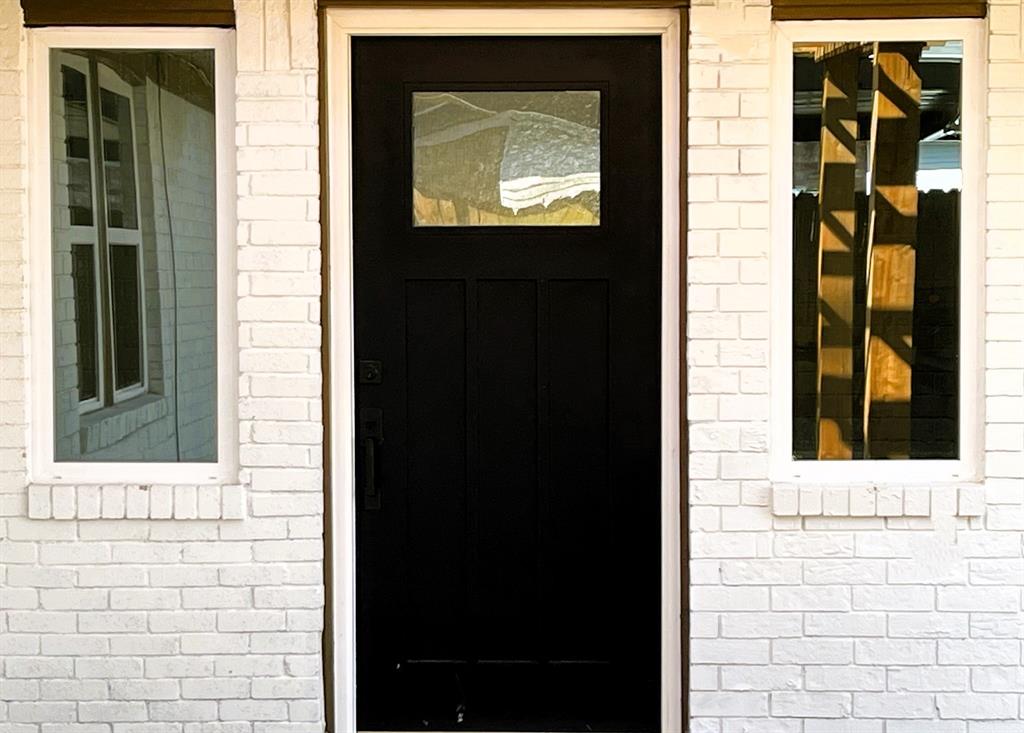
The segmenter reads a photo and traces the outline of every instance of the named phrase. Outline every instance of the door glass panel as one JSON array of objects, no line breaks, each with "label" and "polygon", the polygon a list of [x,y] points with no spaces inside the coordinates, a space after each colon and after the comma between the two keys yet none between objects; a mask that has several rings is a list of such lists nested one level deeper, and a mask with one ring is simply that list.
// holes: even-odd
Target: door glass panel
[{"label": "door glass panel", "polygon": [[600,224],[600,91],[546,91],[414,92],[412,100],[413,166],[413,226],[488,226],[521,225],[593,226]]}]

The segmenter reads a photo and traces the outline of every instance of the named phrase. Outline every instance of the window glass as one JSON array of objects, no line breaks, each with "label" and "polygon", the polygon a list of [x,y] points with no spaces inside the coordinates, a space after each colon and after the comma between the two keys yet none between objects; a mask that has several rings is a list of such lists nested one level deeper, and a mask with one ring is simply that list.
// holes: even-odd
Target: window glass
[{"label": "window glass", "polygon": [[413,221],[415,226],[562,225],[597,225],[600,221],[600,91],[439,91],[413,93]]},{"label": "window glass", "polygon": [[217,460],[216,205],[214,59],[213,50],[62,49],[50,52],[55,87],[51,92],[53,239],[55,461],[114,462],[212,462]]},{"label": "window glass", "polygon": [[96,286],[95,247],[90,244],[72,244],[72,285],[74,292],[75,323],[77,327],[77,367],[79,399],[84,402],[98,399],[99,355],[97,344],[97,324],[98,314],[96,306],[97,297]]},{"label": "window glass", "polygon": [[68,211],[71,225],[92,226],[92,179],[90,143],[90,123],[87,111],[87,87],[85,73],[68,66],[61,66],[63,91],[62,95],[64,119],[65,162],[67,178]]},{"label": "window glass", "polygon": [[116,389],[121,389],[142,383],[141,358],[141,336],[138,259],[136,246],[111,245],[111,290],[114,350],[114,381]]},{"label": "window glass", "polygon": [[959,292],[961,157],[961,42],[866,42],[797,44],[794,51],[793,166],[793,444],[795,459],[954,459],[958,457]]},{"label": "window glass", "polygon": [[137,229],[137,210],[135,196],[135,170],[132,139],[131,105],[128,98],[101,87],[100,92],[105,190],[107,209],[107,226],[115,228]]}]

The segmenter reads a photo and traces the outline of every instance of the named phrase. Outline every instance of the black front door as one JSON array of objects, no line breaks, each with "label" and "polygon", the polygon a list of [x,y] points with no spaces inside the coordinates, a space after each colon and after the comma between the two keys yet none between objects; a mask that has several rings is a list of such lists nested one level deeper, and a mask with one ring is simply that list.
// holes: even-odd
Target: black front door
[{"label": "black front door", "polygon": [[657,730],[659,722],[660,611],[660,349],[661,123],[659,38],[641,37],[427,38],[364,37],[352,40],[357,483],[357,705],[360,730]]}]

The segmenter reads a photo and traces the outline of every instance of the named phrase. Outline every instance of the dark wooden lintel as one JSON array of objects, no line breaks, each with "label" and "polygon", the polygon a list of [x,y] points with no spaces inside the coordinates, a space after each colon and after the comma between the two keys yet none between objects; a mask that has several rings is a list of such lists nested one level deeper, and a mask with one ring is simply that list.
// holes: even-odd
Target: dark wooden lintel
[{"label": "dark wooden lintel", "polygon": [[925,18],[966,17],[982,18],[986,16],[988,3],[983,0],[772,0],[772,20],[826,20],[849,19],[902,19]]},{"label": "dark wooden lintel", "polygon": [[323,8],[356,8],[360,7],[377,8],[499,8],[505,9],[526,8],[583,8],[594,7],[666,9],[688,8],[690,4],[689,0],[318,0],[318,7]]},{"label": "dark wooden lintel", "polygon": [[51,26],[178,26],[233,27],[235,23],[233,0],[21,0],[26,27]]}]

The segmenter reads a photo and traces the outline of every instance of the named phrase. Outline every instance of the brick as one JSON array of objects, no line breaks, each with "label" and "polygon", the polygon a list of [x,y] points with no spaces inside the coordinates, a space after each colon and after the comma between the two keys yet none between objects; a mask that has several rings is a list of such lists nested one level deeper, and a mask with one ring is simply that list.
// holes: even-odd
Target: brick
[{"label": "brick", "polygon": [[111,591],[110,597],[111,609],[165,609],[176,608],[180,606],[180,600],[178,591],[165,589],[116,589]]},{"label": "brick", "polygon": [[801,587],[771,587],[771,597],[772,609],[778,611],[848,611],[851,607],[850,588],[838,586],[819,586],[815,587],[803,586]]},{"label": "brick", "polygon": [[969,693],[943,693],[936,696],[936,707],[939,713],[939,717],[944,719],[949,718],[958,719],[969,718],[973,720],[996,719],[1004,720],[1017,717],[1018,711],[1018,696],[1014,694],[996,694],[973,692]]},{"label": "brick", "polygon": [[226,588],[211,587],[207,588],[187,588],[182,591],[182,606],[186,608],[205,609],[234,608],[248,608],[252,606],[252,594],[248,588]]},{"label": "brick", "polygon": [[143,673],[143,664],[142,659],[104,656],[106,657],[80,658],[74,660],[75,676],[81,678],[118,678],[141,677]]},{"label": "brick", "polygon": [[968,684],[968,669],[960,667],[909,667],[905,668],[890,668],[888,674],[888,682],[889,690],[896,692],[966,691]]},{"label": "brick", "polygon": [[219,709],[220,719],[228,721],[234,720],[249,721],[263,721],[286,720],[288,715],[287,702],[275,700],[227,700],[219,703]]},{"label": "brick", "polygon": [[695,716],[732,716],[743,715],[764,716],[768,714],[768,694],[759,692],[731,692],[692,692],[690,696],[690,706],[691,714]]},{"label": "brick", "polygon": [[229,632],[245,631],[270,631],[283,630],[285,626],[284,614],[277,611],[218,611],[217,616],[217,630]]},{"label": "brick", "polygon": [[723,564],[721,575],[722,582],[727,585],[799,585],[801,581],[801,562],[794,560],[735,560]]},{"label": "brick", "polygon": [[854,715],[861,717],[870,717],[902,719],[931,719],[934,715],[935,703],[932,695],[920,693],[854,693]]},{"label": "brick", "polygon": [[968,615],[961,613],[894,613],[889,616],[889,635],[895,637],[926,638],[966,638],[969,632]]},{"label": "brick", "polygon": [[41,592],[40,600],[43,608],[56,610],[65,609],[79,610],[96,609],[106,609],[108,605],[108,591],[101,589],[48,589]]},{"label": "brick", "polygon": [[943,639],[938,642],[938,660],[940,664],[995,665],[1009,665],[1018,664],[1021,658],[1019,641],[1002,640],[964,639]]},{"label": "brick", "polygon": [[788,690],[800,688],[801,668],[796,666],[773,665],[769,666],[753,665],[727,665],[721,667],[722,689],[727,690],[752,691]]},{"label": "brick", "polygon": [[323,686],[318,678],[310,679],[257,679],[252,682],[252,697],[257,699],[266,698],[291,700],[306,698],[318,698]]},{"label": "brick", "polygon": [[83,722],[103,722],[107,723],[137,721],[147,720],[147,710],[146,703],[140,702],[118,701],[120,702],[82,702],[78,704],[78,719]]},{"label": "brick", "polygon": [[191,700],[187,701],[164,701],[150,703],[149,707],[152,721],[200,721],[205,722],[217,719],[217,703],[210,701],[200,701]]},{"label": "brick", "polygon": [[183,698],[196,699],[213,699],[217,700],[230,699],[248,699],[251,695],[252,682],[247,679],[225,678],[227,679],[190,679],[181,681],[181,692]]},{"label": "brick", "polygon": [[69,659],[7,657],[5,661],[5,678],[58,678],[71,677],[73,672],[73,662]]},{"label": "brick", "polygon": [[807,636],[864,637],[877,637],[884,636],[886,632],[886,617],[883,613],[842,612],[840,613],[807,613],[804,617],[804,631]]},{"label": "brick", "polygon": [[[11,702],[7,707],[7,712],[9,719],[12,723],[24,722],[29,723],[41,722],[45,723],[68,722],[76,720],[76,705],[72,702],[51,702]],[[16,730],[12,726],[11,730]]]},{"label": "brick", "polygon": [[772,652],[772,662],[776,664],[834,664],[845,665],[853,662],[853,642],[845,640],[809,639],[779,639],[773,641]]},{"label": "brick", "polygon": [[214,663],[213,658],[204,658],[178,656],[174,657],[159,657],[145,659],[145,677],[150,678],[209,677],[214,675]]},{"label": "brick", "polygon": [[216,676],[221,677],[279,677],[285,674],[283,658],[279,656],[250,654],[243,656],[214,657],[214,668]]},{"label": "brick", "polygon": [[886,687],[886,678],[885,667],[875,667],[855,666],[840,668],[830,666],[816,667],[805,667],[805,685],[807,690],[826,691],[884,691]]},{"label": "brick", "polygon": [[937,588],[937,608],[942,611],[975,611],[980,612],[991,611],[1015,611],[1020,609],[1020,593],[1018,589],[1006,588],[974,587],[970,588]]},{"label": "brick", "polygon": [[886,566],[884,562],[875,560],[853,559],[830,559],[828,560],[806,560],[803,565],[804,569],[804,582],[810,585],[867,585],[884,584],[886,580]]},{"label": "brick", "polygon": [[796,613],[726,613],[721,615],[721,633],[723,637],[765,639],[763,638],[798,637],[803,636],[803,627],[801,615]]},{"label": "brick", "polygon": [[12,611],[7,612],[7,624],[10,631],[17,632],[40,633],[69,633],[74,632],[76,627],[75,614],[70,612],[59,612],[32,610],[28,611]]},{"label": "brick", "polygon": [[857,639],[855,643],[856,664],[884,665],[922,665],[935,664],[936,660],[935,643],[930,641],[883,639]]},{"label": "brick", "polygon": [[[980,692],[1024,692],[1024,668],[1017,666],[998,667],[993,665],[984,667],[977,667],[971,670],[971,689]],[[964,690],[967,686],[960,686],[957,690]]]},{"label": "brick", "polygon": [[177,610],[153,612],[149,613],[149,624],[150,630],[159,633],[212,631],[216,629],[216,617],[214,612]]},{"label": "brick", "polygon": [[177,681],[169,680],[154,680],[133,679],[129,680],[110,680],[110,697],[115,700],[168,700],[177,699],[179,695],[179,685]]},{"label": "brick", "polygon": [[852,708],[852,697],[849,693],[801,692],[772,692],[771,697],[771,714],[776,716],[810,718],[840,718],[849,716]]}]

